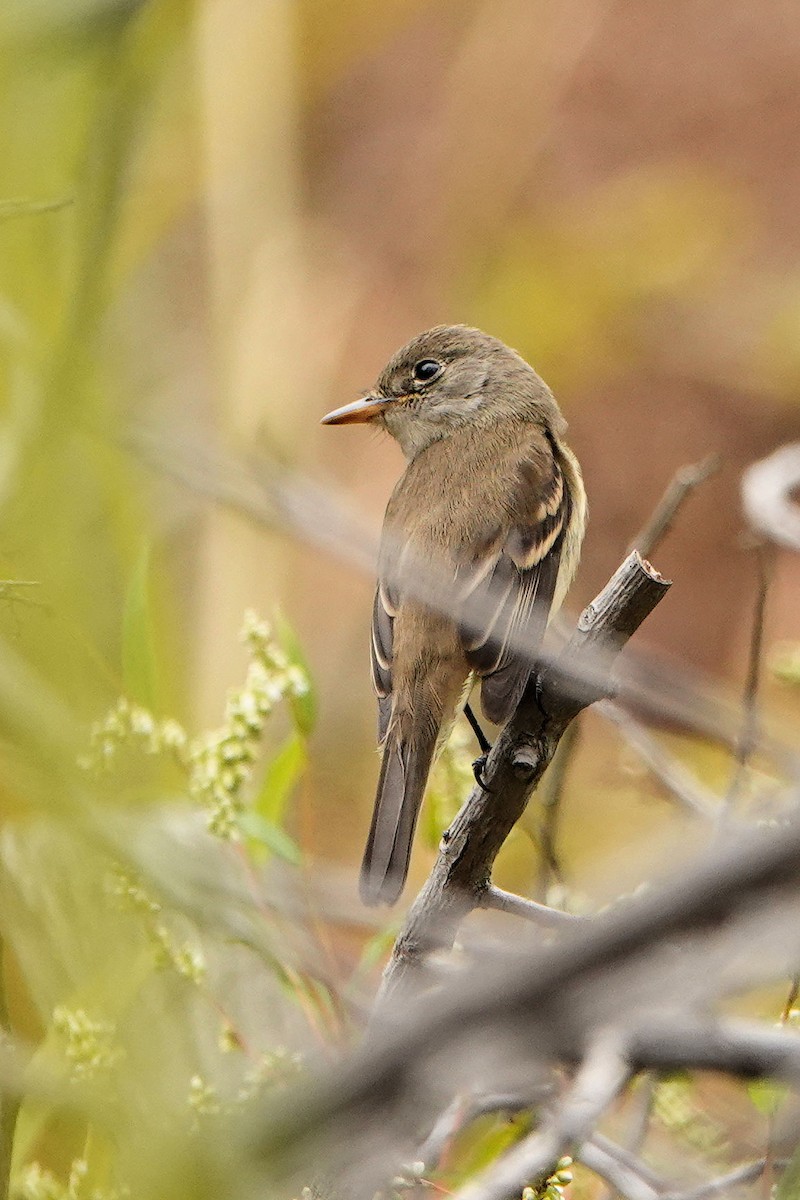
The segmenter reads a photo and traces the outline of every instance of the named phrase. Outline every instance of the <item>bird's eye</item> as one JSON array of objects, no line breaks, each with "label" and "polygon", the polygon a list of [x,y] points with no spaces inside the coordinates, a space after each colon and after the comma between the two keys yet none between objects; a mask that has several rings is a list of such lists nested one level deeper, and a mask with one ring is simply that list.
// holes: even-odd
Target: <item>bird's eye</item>
[{"label": "bird's eye", "polygon": [[436,360],[430,359],[424,359],[415,363],[412,370],[412,375],[414,380],[420,383],[429,383],[439,375],[443,369],[442,364]]}]

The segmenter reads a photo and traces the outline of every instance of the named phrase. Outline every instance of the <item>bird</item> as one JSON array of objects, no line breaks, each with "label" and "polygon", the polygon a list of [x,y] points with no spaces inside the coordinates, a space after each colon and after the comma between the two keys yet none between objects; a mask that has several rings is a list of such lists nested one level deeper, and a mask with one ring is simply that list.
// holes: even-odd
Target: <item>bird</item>
[{"label": "bird", "polygon": [[[576,571],[587,517],[587,504],[580,466],[564,440],[567,424],[550,389],[521,355],[491,335],[465,325],[440,325],[419,334],[394,354],[367,393],[321,418],[324,425],[371,423],[396,438],[408,462],[388,502],[381,536],[371,629],[371,674],[378,701],[378,736],[382,757],[374,809],[360,875],[360,895],[365,905],[395,904],[406,882],[415,828],[431,765],[472,685],[479,682],[483,714],[500,726],[512,716],[530,680],[536,653],[550,617],[559,607]],[[413,572],[423,575],[428,564],[436,587],[444,584],[440,604],[413,585]]]}]

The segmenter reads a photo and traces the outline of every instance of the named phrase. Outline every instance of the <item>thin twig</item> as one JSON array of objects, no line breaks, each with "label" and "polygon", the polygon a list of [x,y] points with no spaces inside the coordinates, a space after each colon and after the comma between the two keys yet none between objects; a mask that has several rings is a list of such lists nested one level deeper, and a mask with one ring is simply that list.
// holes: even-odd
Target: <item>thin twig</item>
[{"label": "thin twig", "polygon": [[584,1143],[578,1155],[579,1161],[608,1184],[611,1194],[620,1195],[626,1200],[658,1200],[660,1192],[629,1166],[605,1151],[593,1139]]},{"label": "thin twig", "polygon": [[436,1121],[433,1128],[418,1152],[418,1159],[423,1162],[427,1172],[440,1166],[449,1145],[458,1133],[479,1118],[490,1114],[517,1113],[528,1110],[545,1099],[551,1089],[541,1088],[535,1093],[524,1097],[517,1093],[490,1094],[482,1095],[475,1093],[457,1096]]},{"label": "thin twig", "polygon": [[585,922],[591,918],[562,911],[510,893],[490,884],[481,892],[478,903],[478,907],[497,910],[517,916],[540,926],[559,927]]},{"label": "thin twig", "polygon": [[[708,1198],[724,1195],[730,1189],[748,1184],[759,1178],[763,1173],[767,1165],[767,1160],[763,1158],[739,1167],[721,1176],[693,1188],[682,1191],[671,1191],[662,1196],[662,1200],[708,1200]],[[786,1165],[786,1160],[773,1164],[783,1169]]]},{"label": "thin twig", "polygon": [[[425,1063],[449,1060],[451,1071],[468,1052],[471,1038],[483,1049],[497,1037],[531,1049],[530,1073],[538,1065],[579,1061],[596,1025],[598,1014],[611,1011],[628,1029],[631,1062],[636,1070],[713,1070],[747,1078],[775,1077],[796,1084],[800,1079],[800,1038],[759,1023],[695,1017],[679,1006],[671,1016],[664,1010],[660,992],[649,1020],[639,1010],[659,949],[688,938],[698,947],[724,927],[729,953],[737,946],[752,959],[758,930],[753,927],[753,912],[774,912],[779,904],[797,903],[800,872],[800,819],[773,830],[764,830],[711,850],[674,880],[593,920],[589,928],[579,926],[558,942],[503,967],[460,972],[455,988],[440,991],[435,1005],[428,995],[394,1010],[379,1032],[326,1077],[286,1094],[264,1116],[254,1148],[265,1173],[295,1169],[307,1158],[310,1143],[335,1145],[346,1136],[349,1156],[360,1153],[351,1131],[364,1125],[366,1139],[397,1121],[406,1104],[419,1113],[426,1102],[420,1074]],[[375,1182],[359,1157],[359,1170],[365,1190]],[[362,1138],[361,1156],[368,1152]]]},{"label": "thin twig", "polygon": [[[639,1155],[646,1140],[651,1118],[656,1088],[656,1080],[653,1073],[645,1073],[639,1080],[632,1099],[634,1109],[633,1120],[623,1147],[614,1145],[619,1154],[625,1155],[626,1161],[622,1164],[629,1171],[633,1170],[632,1163],[639,1167]],[[610,1186],[605,1194],[601,1193],[597,1200],[608,1200],[621,1190],[611,1180],[607,1180]]]},{"label": "thin twig", "polygon": [[680,508],[692,492],[718,470],[722,461],[718,454],[711,454],[698,463],[682,466],[675,474],[647,523],[631,542],[627,552],[637,549],[644,559],[649,558],[669,531]]},{"label": "thin twig", "polygon": [[722,815],[733,812],[742,793],[750,759],[758,744],[759,719],[758,714],[758,699],[762,670],[763,648],[766,606],[771,576],[772,555],[769,548],[760,542],[753,547],[757,576],[757,594],[753,617],[748,656],[748,663],[743,695],[743,715],[742,728],[735,754],[735,767],[728,790]]},{"label": "thin twig", "polygon": [[617,1031],[607,1030],[599,1033],[591,1044],[568,1092],[544,1127],[524,1138],[494,1164],[457,1194],[457,1200],[502,1200],[519,1193],[525,1185],[537,1186],[544,1180],[562,1156],[578,1149],[589,1136],[598,1120],[618,1095],[629,1078],[630,1068],[625,1051],[625,1043]]},{"label": "thin twig", "polygon": [[666,1181],[644,1162],[638,1154],[620,1145],[598,1131],[594,1131],[590,1141],[606,1154],[620,1162],[638,1175],[656,1191],[663,1192],[669,1190]]},{"label": "thin twig", "polygon": [[781,1025],[786,1025],[790,1019],[793,1010],[800,994],[800,976],[794,976],[791,982],[789,991],[781,1013],[780,1022]]},{"label": "thin twig", "polygon": [[612,701],[604,700],[595,705],[598,711],[615,725],[626,742],[646,765],[651,773],[679,803],[690,814],[708,821],[716,821],[720,806],[719,796],[707,788],[676,758],[665,750],[644,725],[628,712]]},{"label": "thin twig", "polygon": [[646,1073],[640,1078],[638,1090],[634,1097],[635,1104],[632,1124],[625,1149],[633,1155],[638,1157],[646,1141],[652,1115],[658,1083],[656,1076],[652,1073]]}]

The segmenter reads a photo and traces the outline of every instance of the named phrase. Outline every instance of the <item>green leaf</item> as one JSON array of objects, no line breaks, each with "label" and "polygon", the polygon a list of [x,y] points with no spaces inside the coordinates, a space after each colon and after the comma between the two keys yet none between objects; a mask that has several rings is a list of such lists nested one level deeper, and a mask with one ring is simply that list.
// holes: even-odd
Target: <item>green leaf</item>
[{"label": "green leaf", "polygon": [[529,1131],[532,1117],[528,1111],[506,1115],[479,1118],[459,1134],[453,1151],[455,1161],[452,1169],[448,1171],[446,1176],[449,1187],[458,1188],[486,1169]]},{"label": "green leaf", "polygon": [[276,825],[280,825],[283,820],[288,800],[295,785],[306,766],[307,760],[305,741],[299,733],[292,733],[280,748],[267,767],[261,787],[254,801],[254,810],[264,818]]},{"label": "green leaf", "polygon": [[301,696],[290,696],[290,704],[294,720],[299,732],[307,736],[311,733],[316,721],[317,707],[316,694],[311,682],[310,672],[298,638],[294,630],[281,611],[277,611],[274,620],[278,642],[286,655],[290,663],[300,669],[308,681],[308,690]]},{"label": "green leaf", "polygon": [[294,865],[300,865],[302,858],[300,849],[292,837],[277,825],[263,817],[259,812],[249,811],[241,816],[238,823],[241,830],[249,840],[265,848],[278,857]]},{"label": "green leaf", "polygon": [[124,688],[128,696],[151,711],[157,711],[157,670],[152,618],[149,593],[150,547],[145,544],[132,574],[125,601],[123,616],[122,643],[122,661]]},{"label": "green leaf", "polygon": [[74,197],[67,196],[55,199],[38,201],[18,199],[8,199],[0,200],[0,221],[20,216],[33,215],[57,211],[74,203]]},{"label": "green leaf", "polygon": [[358,963],[357,972],[365,973],[377,965],[390,951],[397,937],[399,927],[394,922],[388,927],[378,932],[365,943]]}]

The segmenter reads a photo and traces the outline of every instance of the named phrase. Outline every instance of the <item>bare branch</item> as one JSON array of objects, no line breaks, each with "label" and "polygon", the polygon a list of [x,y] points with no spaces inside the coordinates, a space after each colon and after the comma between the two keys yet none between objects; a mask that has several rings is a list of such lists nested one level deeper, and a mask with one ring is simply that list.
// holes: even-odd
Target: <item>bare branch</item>
[{"label": "bare branch", "polygon": [[438,857],[429,878],[411,908],[387,966],[378,1003],[384,1004],[420,970],[426,952],[450,948],[462,919],[482,902],[482,897],[489,885],[494,860],[551,760],[562,735],[576,715],[609,687],[608,677],[592,686],[574,664],[598,646],[609,656],[617,653],[666,593],[670,585],[635,552],[627,558],[604,589],[582,614],[575,633],[554,666],[545,669],[528,689],[511,721],[503,730],[487,760],[485,771],[486,790],[476,785],[443,839]]},{"label": "bare branch", "polygon": [[[725,1195],[731,1189],[751,1183],[761,1177],[767,1166],[767,1160],[763,1158],[739,1167],[727,1173],[696,1187],[682,1191],[676,1191],[668,1192],[663,1196],[663,1200],[708,1200],[713,1197]],[[785,1161],[778,1163],[773,1163],[775,1167],[785,1166]]]},{"label": "bare branch", "polygon": [[[514,1031],[532,1055],[528,1075],[536,1062],[577,1062],[604,1012],[626,1022],[630,1060],[636,1070],[707,1069],[753,1078],[771,1076],[792,1082],[800,1079],[800,1040],[791,1033],[752,1022],[725,1022],[692,1016],[679,1008],[670,1014],[658,1006],[649,1019],[636,1010],[645,980],[652,980],[655,949],[683,938],[703,939],[723,927],[730,938],[737,918],[752,940],[740,942],[742,955],[752,960],[754,944],[763,937],[752,923],[752,912],[761,911],[772,922],[779,899],[797,904],[800,873],[800,819],[772,831],[749,832],[735,846],[720,845],[672,882],[592,920],[590,927],[577,926],[555,945],[491,971],[462,972],[451,989],[439,992],[434,1006],[427,996],[393,1011],[376,1036],[327,1077],[318,1077],[314,1086],[285,1095],[258,1134],[258,1155],[278,1167],[312,1139],[331,1137],[336,1144],[354,1121],[367,1122],[365,1138],[388,1126],[394,1108],[411,1095],[415,1111],[420,1109],[419,1070],[433,1056],[450,1055],[474,1035],[482,1047]],[[655,972],[653,1005],[663,1006],[659,972]],[[796,953],[793,944],[786,944],[787,957]],[[630,976],[638,962],[642,973]]]},{"label": "bare branch", "polygon": [[[631,1098],[633,1111],[631,1125],[623,1147],[613,1143],[609,1143],[613,1148],[609,1153],[617,1152],[617,1158],[625,1156],[622,1166],[641,1176],[646,1169],[639,1159],[638,1155],[647,1138],[656,1092],[656,1075],[652,1072],[646,1072],[640,1077],[638,1089]],[[598,1200],[609,1200],[619,1192],[612,1184]],[[655,1186],[651,1178],[650,1185]]]},{"label": "bare branch", "polygon": [[654,1171],[634,1152],[620,1145],[596,1130],[591,1139],[591,1143],[601,1149],[605,1154],[619,1162],[633,1172],[638,1175],[656,1191],[661,1192],[669,1190],[666,1182]]},{"label": "bare branch", "polygon": [[715,793],[706,787],[676,758],[665,750],[647,729],[633,716],[612,701],[605,700],[598,703],[597,710],[615,725],[627,743],[643,761],[654,776],[689,814],[714,822],[719,814],[721,800]]},{"label": "bare branch", "polygon": [[630,1034],[630,1054],[632,1062],[640,1068],[674,1071],[688,1068],[724,1072],[747,1078],[770,1076],[782,1079],[796,1086],[800,1083],[800,1040],[783,1031],[746,1021],[699,1019],[686,1015],[642,1025]]},{"label": "bare branch", "polygon": [[742,729],[735,753],[735,769],[732,776],[722,815],[734,811],[746,778],[748,763],[758,744],[758,697],[762,668],[762,657],[767,596],[771,579],[771,556],[769,548],[759,543],[753,547],[757,573],[757,594],[753,617],[743,698],[743,714]]},{"label": "bare branch", "polygon": [[496,910],[515,915],[540,926],[559,927],[585,922],[588,918],[549,907],[505,891],[490,884],[479,894],[478,907]]},{"label": "bare branch", "polygon": [[[671,1188],[643,1162],[612,1142],[602,1134],[596,1133],[582,1148],[578,1157],[583,1164],[604,1179],[627,1200],[680,1200],[711,1200],[737,1187],[744,1186],[761,1177],[769,1164],[765,1157],[740,1166],[700,1185],[683,1190]],[[786,1164],[785,1159],[773,1165],[782,1169]]]},{"label": "bare branch", "polygon": [[592,1139],[586,1142],[578,1153],[578,1160],[607,1183],[614,1194],[619,1194],[626,1200],[659,1200],[660,1192],[628,1165],[610,1154],[600,1146],[596,1140]]},{"label": "bare branch", "polygon": [[525,1185],[538,1186],[554,1168],[559,1158],[578,1149],[589,1136],[599,1118],[625,1086],[631,1070],[625,1052],[625,1044],[618,1031],[606,1030],[596,1036],[566,1096],[544,1127],[520,1141],[495,1164],[457,1194],[458,1200],[504,1200],[519,1193]]},{"label": "bare branch", "polygon": [[431,1132],[419,1150],[419,1158],[429,1170],[439,1165],[449,1144],[458,1133],[480,1117],[491,1114],[515,1113],[527,1110],[547,1097],[549,1089],[542,1089],[524,1098],[516,1093],[482,1095],[481,1094],[458,1095],[437,1120]]},{"label": "bare branch", "polygon": [[[792,1038],[749,1024],[733,1022],[693,1022],[677,1019],[670,1027],[654,1023],[651,1028],[638,1030],[630,1042],[617,1031],[604,1031],[590,1049],[566,1098],[543,1128],[525,1138],[488,1171],[458,1194],[460,1200],[504,1200],[518,1193],[523,1186],[540,1184],[563,1154],[579,1153],[602,1115],[623,1088],[631,1072],[645,1058],[649,1064],[674,1069],[689,1065],[710,1070],[732,1070],[747,1077],[759,1076],[766,1065],[768,1073],[800,1081],[800,1045],[792,1046]],[[717,1193],[719,1181],[704,1186],[701,1196]]]},{"label": "bare branch", "polygon": [[718,470],[722,461],[718,454],[711,454],[698,463],[681,467],[676,473],[647,523],[631,542],[628,548],[628,553],[635,549],[646,559],[650,557],[670,530],[680,508],[692,492]]}]

